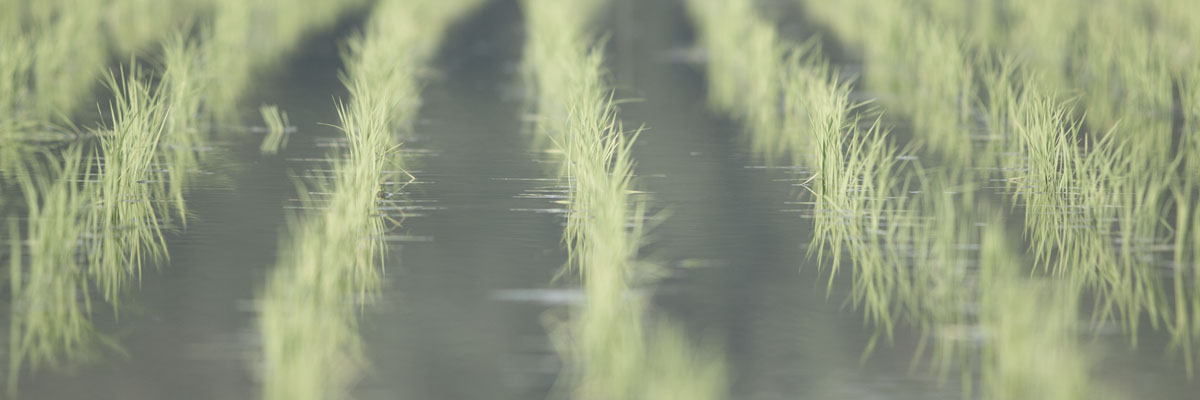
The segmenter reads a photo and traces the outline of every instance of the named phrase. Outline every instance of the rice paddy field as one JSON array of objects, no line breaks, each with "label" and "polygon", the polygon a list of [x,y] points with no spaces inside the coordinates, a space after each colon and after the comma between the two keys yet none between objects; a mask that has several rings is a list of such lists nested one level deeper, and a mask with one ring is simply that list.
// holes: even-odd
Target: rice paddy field
[{"label": "rice paddy field", "polygon": [[1195,399],[1200,389],[1200,3],[1181,0],[0,0],[0,270],[0,399],[688,399]]}]

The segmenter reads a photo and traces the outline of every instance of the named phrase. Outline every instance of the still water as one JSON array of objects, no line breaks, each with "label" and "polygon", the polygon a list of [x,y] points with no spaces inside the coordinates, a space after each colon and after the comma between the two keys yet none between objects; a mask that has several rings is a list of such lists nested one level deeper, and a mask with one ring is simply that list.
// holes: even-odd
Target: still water
[{"label": "still water", "polygon": [[[538,399],[563,397],[570,372],[555,338],[555,316],[589,301],[574,282],[554,279],[567,259],[561,245],[564,195],[551,156],[531,149],[518,71],[524,37],[521,10],[516,1],[491,1],[452,31],[424,93],[425,100],[415,132],[404,140],[403,157],[416,180],[404,186],[393,211],[401,226],[386,233],[387,255],[378,293],[343,312],[356,314],[350,341],[360,344],[365,362],[327,365],[331,375],[351,369],[348,392],[360,399]],[[651,195],[655,223],[641,256],[667,268],[668,276],[630,291],[649,299],[648,313],[683,327],[678,333],[721,361],[730,399],[961,399],[963,382],[956,373],[945,379],[913,365],[921,332],[900,324],[891,341],[866,352],[877,332],[849,302],[853,277],[844,273],[833,279],[807,254],[814,226],[800,184],[811,174],[799,168],[766,166],[750,154],[737,125],[708,111],[700,66],[689,56],[694,37],[682,5],[674,1],[618,1],[612,8],[607,59],[619,97],[636,99],[620,107],[626,126],[647,126],[633,149],[642,188]],[[263,82],[251,103],[278,104],[298,129],[278,156],[259,155],[259,137],[239,128],[217,135],[188,185],[186,224],[176,223],[163,232],[165,258],[142,269],[116,309],[97,297],[89,317],[100,344],[86,354],[68,354],[64,365],[20,370],[18,399],[259,399],[272,375],[261,372],[264,341],[259,322],[281,242],[289,235],[288,214],[305,211],[293,180],[326,172],[322,159],[339,144],[333,99],[347,96],[338,79],[338,42],[363,22],[360,16],[314,38],[282,69]],[[1146,326],[1134,348],[1118,327],[1072,335],[1093,363],[1090,379],[1112,398],[1192,399],[1200,385],[1186,376],[1178,358],[1167,357],[1167,336]],[[3,193],[10,219],[25,221],[19,195]]]}]

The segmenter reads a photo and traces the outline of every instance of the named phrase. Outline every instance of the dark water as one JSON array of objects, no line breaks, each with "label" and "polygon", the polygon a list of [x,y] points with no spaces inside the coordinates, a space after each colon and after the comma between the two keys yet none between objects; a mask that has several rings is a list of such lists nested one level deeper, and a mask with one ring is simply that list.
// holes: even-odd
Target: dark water
[{"label": "dark water", "polygon": [[[405,237],[390,245],[382,299],[363,308],[360,329],[370,366],[352,391],[362,399],[539,399],[549,397],[563,364],[548,340],[543,315],[578,300],[579,293],[567,285],[550,283],[566,259],[561,247],[562,221],[555,212],[553,170],[545,155],[532,151],[522,125],[523,106],[516,74],[523,41],[521,14],[517,1],[497,0],[463,22],[450,37],[425,92],[421,120],[404,153],[418,182],[408,187],[410,209],[397,234]],[[667,217],[652,233],[644,255],[674,269],[672,275],[651,288],[656,309],[701,336],[717,338],[726,355],[733,399],[925,399],[962,397],[957,377],[943,381],[910,366],[919,333],[901,328],[894,341],[861,358],[874,330],[846,303],[850,278],[842,276],[827,290],[827,275],[805,256],[813,224],[798,209],[800,171],[765,167],[750,155],[736,125],[707,111],[700,69],[677,58],[692,45],[692,32],[680,3],[673,1],[619,1],[612,9],[608,63],[620,97],[640,99],[620,109],[626,125],[648,127],[634,149],[640,183]],[[279,156],[259,156],[257,135],[222,134],[188,195],[189,222],[166,236],[170,261],[144,271],[140,283],[123,299],[119,319],[103,305],[92,314],[99,331],[112,336],[122,349],[70,368],[23,372],[19,399],[243,399],[260,397],[256,301],[276,260],[277,243],[286,232],[285,209],[296,196],[291,177],[316,167],[338,131],[325,125],[338,121],[331,99],[346,96],[337,79],[337,44],[346,29],[317,36],[284,69],[265,81],[255,101],[280,105],[299,129]],[[1082,340],[1097,359],[1096,377],[1119,398],[1190,398],[1200,386],[1187,378],[1178,362],[1164,358],[1166,338],[1149,332],[1134,351],[1122,335],[1104,334]]]}]

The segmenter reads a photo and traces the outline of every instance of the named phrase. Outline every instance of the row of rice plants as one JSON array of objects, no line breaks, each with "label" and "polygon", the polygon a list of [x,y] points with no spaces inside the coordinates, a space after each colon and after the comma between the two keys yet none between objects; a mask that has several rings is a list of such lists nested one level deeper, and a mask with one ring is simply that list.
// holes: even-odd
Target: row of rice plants
[{"label": "row of rice plants", "polygon": [[385,0],[376,4],[363,31],[350,38],[345,46],[343,80],[351,95],[348,102],[338,104],[341,127],[348,142],[344,157],[332,166],[332,177],[298,185],[305,208],[318,211],[291,219],[290,232],[280,246],[278,262],[261,296],[259,326],[262,339],[263,397],[269,399],[317,399],[344,398],[366,363],[357,331],[359,309],[376,297],[387,249],[382,237],[394,223],[378,210],[388,201],[379,199],[382,187],[404,183],[398,151],[397,133],[410,130],[419,110],[422,73],[427,69],[446,30],[481,1],[475,0],[440,1]]},{"label": "row of rice plants", "polygon": [[[891,2],[885,10],[857,4],[858,16],[830,3],[812,2],[807,5],[840,34],[862,41],[868,70],[875,68],[895,69],[886,58],[873,67],[870,49],[887,41],[860,32],[886,21],[910,30],[921,24],[934,25],[960,41],[963,48],[977,47],[974,68],[981,84],[975,91],[991,136],[1008,142],[1003,147],[1022,156],[1020,164],[1002,169],[1025,209],[1028,234],[1039,264],[1102,295],[1096,319],[1104,320],[1115,314],[1135,337],[1139,316],[1148,313],[1156,324],[1167,318],[1167,310],[1176,309],[1176,315],[1187,315],[1192,302],[1170,302],[1156,277],[1153,248],[1174,238],[1182,246],[1184,240],[1175,233],[1186,231],[1187,226],[1170,226],[1161,219],[1193,205],[1168,201],[1181,183],[1175,172],[1188,150],[1172,150],[1171,85],[1180,68],[1171,65],[1179,55],[1187,57],[1188,51],[1168,52],[1172,40],[1165,40],[1136,20],[1117,17],[1134,11],[1139,5],[1110,1],[1092,10],[1055,1],[1053,5],[1013,2],[997,5],[1015,20],[1010,29],[978,20],[1001,17],[986,6],[948,13],[935,1]],[[1054,100],[1064,93],[1080,93],[1090,127],[1101,129],[1117,126],[1106,133],[1085,138],[1071,103]],[[1178,321],[1168,325],[1178,341],[1187,335]],[[972,158],[985,161],[1003,158],[993,150]],[[1180,252],[1172,262],[1185,266],[1193,256]],[[1031,32],[1047,32],[1034,40],[1018,40]],[[989,54],[995,48],[1015,55]],[[992,31],[979,32],[981,25]],[[1195,290],[1180,286],[1185,293]]]},{"label": "row of rice plants", "polygon": [[[1035,362],[1042,351],[1054,347],[1077,358],[1074,333],[1074,298],[1056,305],[1057,314],[1037,313],[1022,315],[1027,309],[1001,307],[998,297],[1015,295],[1033,285],[1016,278],[1015,271],[1005,272],[1005,279],[994,286],[977,284],[982,280],[971,264],[996,264],[1003,260],[1010,270],[1013,262],[990,251],[976,259],[963,249],[974,247],[980,238],[970,206],[976,202],[973,188],[961,186],[954,174],[931,177],[921,166],[898,161],[912,150],[898,150],[888,142],[886,130],[877,122],[865,126],[860,121],[868,110],[849,102],[851,87],[842,83],[814,47],[793,45],[790,50],[769,52],[760,63],[776,63],[770,70],[783,71],[774,82],[782,82],[782,124],[776,133],[749,128],[751,136],[763,135],[787,151],[801,155],[793,158],[815,170],[809,186],[815,198],[813,213],[816,231],[810,248],[822,266],[831,261],[835,274],[846,254],[853,274],[852,303],[864,310],[866,320],[878,328],[876,338],[890,340],[894,325],[903,320],[922,329],[922,348],[930,347],[934,368],[944,375],[955,365],[963,372],[966,395],[971,396],[972,368],[977,362],[974,331],[983,330],[987,336],[981,373],[984,394],[990,398],[1004,398],[1009,391],[1024,388],[1027,394],[1048,395],[1076,390],[1047,375],[1039,377],[1013,367]],[[719,33],[774,29],[759,17],[722,20],[721,6],[754,9],[750,1],[736,7],[727,2],[696,0],[690,3],[710,65],[736,64],[762,53],[744,48],[745,39],[726,42],[711,39]],[[1026,321],[1062,328],[1045,335],[1034,335],[1016,328]],[[727,85],[737,88],[744,84],[708,70],[711,89]],[[979,302],[998,305],[981,318],[965,312],[965,306]],[[1007,236],[997,220],[988,225],[990,244]],[[1070,368],[1086,382],[1086,362],[1069,357]],[[736,110],[746,104],[732,107],[717,106],[735,117],[745,117]],[[961,103],[945,103],[941,106],[962,111]],[[919,184],[920,192],[910,192],[910,184]],[[710,95],[720,98],[719,88]]]},{"label": "row of rice plants", "polygon": [[[844,249],[860,260],[854,264],[854,276],[867,278],[855,281],[862,285],[889,284],[894,280],[877,281],[869,277],[879,276],[881,264],[865,261],[872,254],[856,252],[860,246],[843,247],[843,243],[864,243],[878,240],[875,234],[889,214],[904,208],[903,181],[890,174],[901,167],[898,158],[901,152],[888,142],[888,132],[877,119],[867,125],[863,123],[862,105],[850,101],[851,88],[811,44],[795,45],[779,39],[773,25],[758,15],[753,1],[692,0],[687,3],[699,30],[700,43],[709,55],[707,75],[710,102],[715,110],[745,122],[747,110],[767,107],[778,110],[768,123],[746,122],[746,128],[758,154],[768,159],[784,158],[812,169],[813,173],[808,185],[815,198],[813,215],[817,220],[814,245],[809,248],[821,265],[832,265],[830,284],[839,271]],[[855,288],[854,303],[864,307],[868,319],[890,338],[892,328],[892,297],[876,298],[868,295],[887,291]],[[729,97],[729,93],[747,93],[755,90],[738,90],[748,86],[759,86],[773,100],[765,102],[747,97]],[[724,18],[735,12],[742,18]],[[767,76],[758,75],[762,71],[775,71]],[[749,40],[760,43],[746,45]]]},{"label": "row of rice plants", "polygon": [[591,29],[603,2],[596,0],[563,1],[553,0],[527,0],[523,2],[527,26],[524,72],[538,115],[533,129],[549,138],[555,149],[562,154],[561,173],[568,183],[570,196],[564,242],[569,254],[568,267],[580,277],[587,300],[556,330],[561,352],[570,367],[561,383],[577,398],[611,398],[642,399],[672,397],[707,399],[727,396],[726,378],[723,361],[718,352],[707,346],[698,346],[688,339],[686,331],[668,320],[651,316],[647,299],[631,291],[636,285],[645,284],[651,266],[637,260],[643,234],[647,199],[637,195],[631,148],[640,130],[629,132],[622,127],[603,68],[603,49]]},{"label": "row of rice plants", "polygon": [[[1005,6],[1017,9],[1025,22],[1017,25],[1056,32],[1076,48],[1054,47],[1055,41],[993,43],[1027,59],[1017,73],[1021,89],[1013,91],[1008,102],[1020,153],[1028,155],[1028,174],[1009,173],[1013,185],[1027,188],[1018,192],[1027,205],[1028,228],[1036,256],[1055,272],[1107,296],[1100,306],[1100,320],[1115,312],[1135,339],[1140,316],[1146,312],[1155,326],[1165,323],[1183,354],[1189,374],[1192,367],[1192,343],[1196,337],[1196,284],[1184,284],[1197,259],[1188,237],[1194,223],[1183,217],[1194,212],[1194,174],[1176,174],[1182,164],[1191,164],[1197,154],[1188,144],[1187,83],[1197,79],[1180,61],[1194,57],[1195,50],[1181,39],[1189,34],[1124,16],[1145,13],[1161,15],[1170,2],[1138,3],[1114,1],[1091,7],[1062,7],[1064,13],[1076,13],[1076,28],[1066,30],[1059,22],[1033,16],[1044,11],[1045,6],[1015,2]],[[1090,128],[1109,131],[1091,138],[1082,137],[1080,124],[1072,115],[1072,104],[1052,101],[1042,86],[1079,95]],[[1172,282],[1162,281],[1157,271],[1163,263],[1175,265]],[[1169,259],[1155,250],[1164,246],[1175,249]],[[998,31],[990,37],[1021,34],[1016,26],[1010,32]],[[1052,61],[1028,55],[1058,53]],[[1065,71],[1070,80],[1057,77],[1054,71]],[[1004,91],[1011,88],[997,85],[988,90]],[[1191,18],[1184,11],[1172,18]],[[1174,100],[1173,89],[1184,92]],[[1173,282],[1173,297],[1166,289]],[[1164,218],[1176,214],[1174,223]],[[1040,79],[1018,76],[1036,74]]]}]

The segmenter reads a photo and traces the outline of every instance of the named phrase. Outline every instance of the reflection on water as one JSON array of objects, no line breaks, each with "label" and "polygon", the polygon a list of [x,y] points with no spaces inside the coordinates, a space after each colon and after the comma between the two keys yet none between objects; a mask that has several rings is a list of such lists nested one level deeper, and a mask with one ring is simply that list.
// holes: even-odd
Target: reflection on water
[{"label": "reflection on water", "polygon": [[1080,293],[1060,280],[1029,277],[1025,261],[1004,230],[1001,218],[991,217],[982,229],[979,250],[979,327],[983,342],[980,350],[982,390],[986,397],[997,399],[1039,398],[1056,399],[1085,399],[1110,398],[1104,392],[1105,384],[1092,378],[1094,357],[1087,352],[1081,338],[1084,328],[1079,315]]},{"label": "reflection on water", "polygon": [[[378,184],[373,180],[369,186],[353,187],[352,163],[346,162],[339,167],[338,180],[301,187],[301,193],[330,193],[327,199],[303,195],[303,205],[321,210],[290,223],[291,238],[281,246],[279,264],[269,280],[259,303],[263,352],[264,386],[263,397],[269,399],[322,399],[343,397],[348,386],[356,379],[364,364],[357,325],[358,310],[376,296],[385,248],[377,239],[385,230],[384,220],[372,215]],[[354,193],[352,189],[366,189],[367,193]]]},{"label": "reflection on water", "polygon": [[83,155],[81,147],[75,146],[61,153],[61,161],[50,161],[45,167],[35,164],[30,167],[34,170],[17,177],[28,208],[24,242],[16,222],[10,229],[11,251],[9,269],[9,281],[12,295],[9,346],[9,367],[8,386],[10,395],[15,394],[20,372],[27,362],[30,368],[56,367],[71,363],[94,351],[94,346],[99,340],[91,321],[90,277],[79,246],[88,231],[84,222],[89,209],[86,191],[92,190],[91,185],[81,187],[76,180],[82,171]]}]

